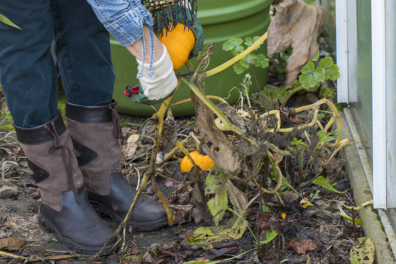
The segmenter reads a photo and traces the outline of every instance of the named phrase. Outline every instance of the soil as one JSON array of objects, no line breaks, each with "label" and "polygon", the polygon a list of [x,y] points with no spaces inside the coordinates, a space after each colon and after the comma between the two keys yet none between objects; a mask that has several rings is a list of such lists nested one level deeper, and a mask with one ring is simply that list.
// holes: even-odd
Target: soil
[{"label": "soil", "polygon": [[[312,161],[302,175],[296,153],[292,155],[281,169],[290,184],[299,194],[285,185],[282,186],[282,201],[273,194],[264,194],[250,204],[246,217],[249,227],[238,240],[226,239],[209,245],[203,244],[194,245],[189,242],[196,228],[214,226],[212,221],[206,221],[208,212],[196,211],[194,184],[187,184],[189,173],[180,173],[180,162],[185,155],[178,151],[171,159],[156,167],[157,173],[156,182],[175,214],[175,224],[152,232],[127,232],[126,236],[127,246],[125,251],[117,250],[112,256],[103,256],[95,260],[80,256],[54,261],[46,261],[52,263],[164,263],[183,263],[194,260],[212,263],[218,260],[236,257],[232,260],[226,260],[221,263],[349,263],[349,252],[357,239],[364,236],[363,228],[342,217],[340,207],[348,216],[352,216],[352,211],[343,206],[354,207],[353,195],[344,166],[345,162],[336,155],[321,172],[318,168],[319,164]],[[40,195],[36,186],[26,171],[27,167],[26,157],[16,143],[14,134],[10,134],[10,117],[5,108],[1,115],[3,122],[0,132],[0,155],[2,178],[0,182],[0,239],[19,237],[26,240],[24,247],[9,253],[24,257],[42,259],[48,257],[69,254],[53,236],[42,231],[37,222],[37,212],[40,205]],[[155,124],[145,118],[121,115],[124,138],[121,163],[124,174],[132,188],[136,188],[139,176],[143,171],[138,174],[136,168],[148,165],[151,155]],[[187,138],[191,132],[198,136],[195,117],[175,118],[176,138],[181,142]],[[252,183],[245,174],[230,179],[249,202],[260,193],[259,188]],[[293,108],[314,103],[320,96],[320,91],[294,95],[285,106]],[[270,65],[269,83],[276,86],[285,81],[283,77],[276,73],[276,65]],[[339,193],[321,187],[310,181],[322,175]],[[229,211],[225,211],[223,218],[219,221],[219,226],[225,226],[235,215]],[[276,184],[271,176],[262,181],[265,188],[273,188]],[[154,200],[158,199],[150,183],[144,193]],[[164,149],[168,142],[164,142],[156,159],[162,159],[169,150]],[[108,225],[115,230],[118,224],[106,216],[102,216]],[[289,118],[285,123],[295,126],[302,122],[299,118]],[[190,151],[196,150],[196,142],[191,139],[185,146]],[[265,112],[258,103],[252,102],[253,109],[261,114]],[[279,233],[271,242],[261,244],[274,232]],[[329,117],[325,115],[320,118],[320,123],[325,127]],[[306,167],[309,157],[304,153],[303,169]],[[7,263],[12,259],[0,257],[0,263]],[[140,135],[138,141],[127,139],[136,134]],[[15,258],[13,263],[24,263]],[[358,212],[354,212],[355,218],[359,218]],[[309,114],[301,118],[308,118]],[[233,207],[230,201],[228,206]],[[260,245],[257,250],[257,241]]]},{"label": "soil", "polygon": [[[356,225],[354,234],[351,222],[341,217],[337,207],[331,207],[324,213],[320,208],[330,200],[338,200],[348,206],[354,206],[351,190],[343,194],[337,194],[312,184],[299,190],[303,197],[309,197],[319,192],[315,199],[310,199],[313,205],[306,208],[300,206],[300,197],[296,197],[290,189],[283,191],[285,207],[280,206],[273,195],[266,195],[266,205],[279,219],[281,238],[279,252],[280,260],[288,259],[288,263],[307,263],[308,259],[313,263],[345,263],[348,250],[352,247],[356,238],[363,236],[363,230],[360,226]],[[175,258],[163,253],[158,248],[169,247],[180,251],[179,255],[187,251],[193,251],[192,256],[182,261],[187,261],[202,258],[207,259],[226,258],[240,254],[249,250],[255,248],[253,235],[247,231],[238,241],[224,241],[215,248],[205,250],[200,246],[186,246],[186,237],[190,236],[199,227],[205,226],[204,221],[197,225],[191,217],[187,216],[184,223],[164,228],[158,231],[127,234],[128,248],[127,252],[101,259],[107,263],[141,263],[146,252],[150,252],[151,256],[159,263],[176,263]],[[21,237],[27,240],[25,246],[20,252],[28,256],[40,248],[48,255],[64,250],[52,234],[44,233],[37,224],[37,211],[40,204],[39,193],[33,182],[29,178],[27,173],[19,171],[14,166],[6,167],[5,178],[2,183],[17,189],[17,194],[7,198],[0,199],[0,217],[1,223],[0,238],[13,237]],[[232,261],[228,261],[223,263],[276,263],[278,243],[276,238],[271,243],[261,246],[260,256],[257,251],[252,251]],[[179,154],[159,169],[162,174],[177,180],[182,180],[179,164],[183,155]],[[257,236],[257,223],[261,221],[260,202],[255,202],[251,205],[247,219],[252,232]],[[180,142],[187,134],[195,130],[194,118],[176,118]],[[327,178],[333,179],[337,189],[343,191],[349,189],[349,182],[345,171],[341,170],[335,175],[322,174]],[[173,184],[157,175],[157,184],[167,200],[172,200],[178,183],[173,183],[174,187],[166,187]],[[300,255],[291,245],[293,240],[309,241],[317,245],[314,249]],[[8,152],[3,150],[2,159],[17,161],[24,168],[26,159],[14,148],[10,148]],[[305,179],[298,177],[298,162],[296,158],[291,158],[296,174],[294,186],[297,188],[303,185],[315,176],[308,171],[309,176]],[[258,188],[250,186],[245,192],[249,200],[258,193]],[[158,200],[150,185],[146,189],[146,193],[153,199]],[[137,182],[136,173],[129,177],[130,185],[135,188]],[[138,131],[133,127],[123,128],[125,135],[129,135]],[[114,229],[119,225],[108,218],[103,216],[108,225]],[[147,148],[144,153],[144,158],[133,161],[134,164],[141,164],[146,162]],[[227,212],[220,225],[225,223],[231,218],[231,214]],[[261,229],[260,241],[265,240],[266,230]],[[139,123],[143,119],[130,117],[131,123]],[[152,144],[152,139],[147,139],[142,142],[143,146]],[[66,260],[70,263],[80,263],[75,260]],[[346,214],[351,215],[351,211],[344,208]],[[194,144],[190,143],[189,148],[194,149]],[[146,124],[147,130],[151,129],[150,124]]]}]

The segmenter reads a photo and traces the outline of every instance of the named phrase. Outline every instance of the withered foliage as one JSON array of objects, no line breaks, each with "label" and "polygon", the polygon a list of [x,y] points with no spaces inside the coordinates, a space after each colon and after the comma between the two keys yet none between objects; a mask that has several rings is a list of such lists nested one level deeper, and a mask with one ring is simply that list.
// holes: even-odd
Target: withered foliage
[{"label": "withered foliage", "polygon": [[308,4],[301,0],[286,0],[275,6],[276,13],[268,29],[268,56],[270,57],[288,47],[292,45],[293,49],[292,56],[288,59],[286,85],[290,86],[298,76],[302,67],[316,56],[319,47],[317,43],[317,37],[322,31],[326,18],[326,14],[323,8],[319,4],[313,3]]}]

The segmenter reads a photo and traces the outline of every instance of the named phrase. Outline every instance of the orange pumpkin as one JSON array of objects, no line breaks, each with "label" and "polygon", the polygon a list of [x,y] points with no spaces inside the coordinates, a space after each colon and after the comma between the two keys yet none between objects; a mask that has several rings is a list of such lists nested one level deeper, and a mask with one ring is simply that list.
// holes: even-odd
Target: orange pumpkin
[{"label": "orange pumpkin", "polygon": [[175,27],[170,31],[166,32],[166,30],[164,27],[162,36],[159,37],[159,40],[164,44],[167,49],[172,61],[174,71],[178,70],[185,64],[188,59],[189,55],[193,49],[195,44],[195,37],[194,33],[182,24],[178,23],[176,27]]},{"label": "orange pumpkin", "polygon": [[[209,156],[205,155],[206,156],[199,154],[199,152],[198,151],[194,151],[190,153],[190,154],[196,165],[200,167],[202,170],[211,169],[213,168],[214,164],[214,162]],[[181,171],[181,172],[185,172],[191,170],[193,166],[193,165],[190,161],[186,155],[182,160],[180,165]]]}]

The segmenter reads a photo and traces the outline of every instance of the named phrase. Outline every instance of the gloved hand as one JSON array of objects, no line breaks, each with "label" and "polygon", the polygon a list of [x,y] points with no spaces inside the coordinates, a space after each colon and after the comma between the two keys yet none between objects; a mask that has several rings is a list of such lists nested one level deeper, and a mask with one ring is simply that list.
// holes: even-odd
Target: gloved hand
[{"label": "gloved hand", "polygon": [[[138,86],[133,88],[129,87],[125,90],[124,94],[130,97],[130,100],[135,103],[141,103],[149,105],[153,105],[162,102],[172,95],[177,85],[177,79],[175,74],[173,68],[172,62],[165,46],[163,44],[163,54],[159,60],[153,64],[153,73],[155,77],[154,79],[151,79],[148,73],[149,64],[145,63],[144,65],[143,76],[144,77],[140,78]],[[140,71],[142,66],[142,62],[137,59],[138,65],[138,71]]]}]

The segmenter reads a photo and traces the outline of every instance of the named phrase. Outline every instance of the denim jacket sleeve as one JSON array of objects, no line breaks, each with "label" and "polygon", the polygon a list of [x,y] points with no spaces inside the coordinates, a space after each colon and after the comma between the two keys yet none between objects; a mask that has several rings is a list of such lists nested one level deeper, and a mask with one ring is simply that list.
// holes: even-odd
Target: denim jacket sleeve
[{"label": "denim jacket sleeve", "polygon": [[97,16],[100,21],[106,28],[118,41],[121,45],[126,46],[133,44],[143,36],[143,25],[146,24],[151,27],[153,24],[153,20],[149,11],[142,5],[140,0],[87,0],[92,7]]},{"label": "denim jacket sleeve", "polygon": [[[153,20],[149,11],[142,5],[140,0],[87,0],[90,5],[91,5],[99,20],[105,27],[118,41],[122,46],[128,46],[136,42],[137,40],[142,39],[142,57],[145,58],[145,52],[146,48],[145,41],[143,37],[143,25],[148,25],[150,29],[150,65],[148,73],[153,80],[155,77],[152,70],[154,57],[153,28]],[[143,77],[144,63],[144,59],[141,71],[136,76],[138,79]]]}]

